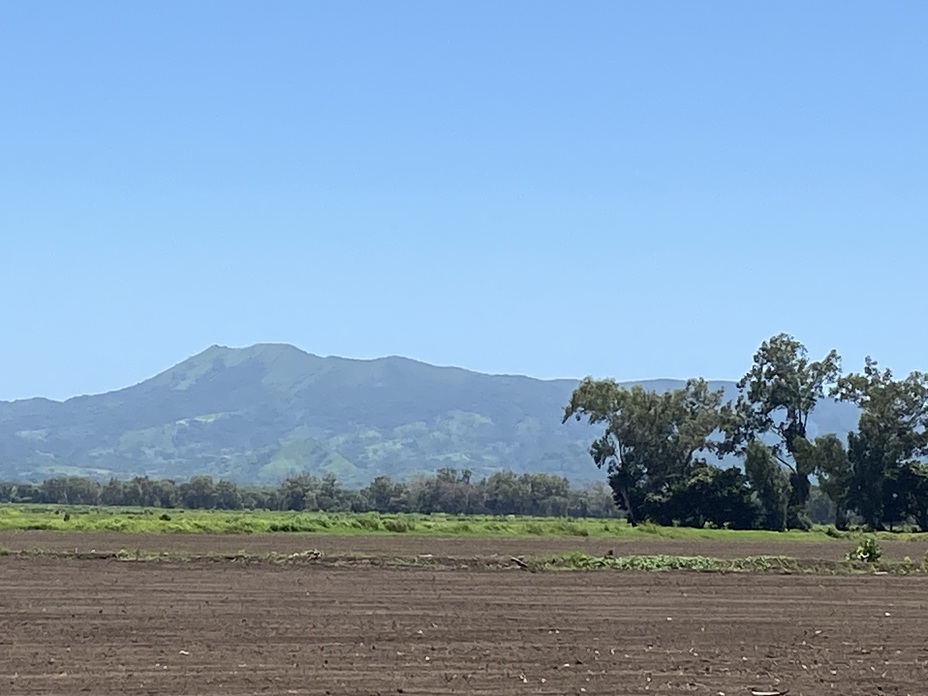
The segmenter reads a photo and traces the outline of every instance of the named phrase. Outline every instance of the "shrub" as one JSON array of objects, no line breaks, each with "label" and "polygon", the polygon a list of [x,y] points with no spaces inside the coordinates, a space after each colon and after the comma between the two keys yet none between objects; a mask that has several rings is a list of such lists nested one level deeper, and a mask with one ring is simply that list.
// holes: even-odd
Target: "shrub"
[{"label": "shrub", "polygon": [[867,537],[860,542],[854,550],[849,552],[846,556],[847,560],[864,562],[869,563],[877,563],[880,559],[882,555],[882,550],[877,540],[872,537]]},{"label": "shrub", "polygon": [[162,513],[159,518],[159,520],[164,521],[171,521],[171,516],[167,513]]}]

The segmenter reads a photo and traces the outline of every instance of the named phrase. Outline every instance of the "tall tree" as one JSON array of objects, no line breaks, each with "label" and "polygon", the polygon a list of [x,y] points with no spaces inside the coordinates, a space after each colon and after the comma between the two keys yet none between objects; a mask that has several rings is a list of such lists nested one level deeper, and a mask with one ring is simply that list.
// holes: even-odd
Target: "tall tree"
[{"label": "tall tree", "polygon": [[744,452],[744,466],[746,475],[762,509],[762,528],[778,531],[786,530],[790,493],[790,480],[784,469],[775,458],[771,449],[756,440],[748,442]]},{"label": "tall tree", "polygon": [[818,402],[825,398],[840,375],[840,357],[833,349],[820,361],[810,361],[806,347],[788,334],[777,334],[763,343],[754,356],[752,368],[737,384],[739,395],[734,405],[728,412],[727,437],[720,451],[744,455],[749,442],[760,440],[766,443],[775,459],[788,471],[789,484],[788,527],[809,527],[805,512],[811,488],[809,480],[812,471],[808,462],[796,458],[796,453],[806,439],[809,417]]},{"label": "tall tree", "polygon": [[842,377],[834,391],[840,398],[855,403],[861,410],[857,432],[848,435],[848,456],[850,468],[849,498],[851,503],[871,528],[879,529],[903,520],[928,505],[921,497],[928,493],[922,485],[920,458],[928,454],[928,375],[915,371],[898,381],[888,369],[881,370],[876,362],[868,356],[862,372]]},{"label": "tall tree", "polygon": [[228,510],[236,510],[242,508],[242,497],[237,485],[233,482],[222,478],[215,486],[214,493],[214,504],[217,509]]},{"label": "tall tree", "polygon": [[362,495],[366,499],[368,508],[379,512],[388,513],[404,512],[408,510],[408,490],[405,484],[393,481],[390,477],[382,475],[377,477],[362,491]]},{"label": "tall tree", "polygon": [[816,474],[821,491],[825,493],[834,505],[834,523],[837,529],[846,529],[848,525],[848,513],[851,507],[850,492],[852,483],[850,463],[845,446],[835,434],[816,437],[815,442],[799,441],[796,451],[797,460],[803,461],[805,468],[810,469]]},{"label": "tall tree", "polygon": [[721,423],[722,391],[712,391],[704,380],[689,380],[684,388],[659,394],[636,386],[629,389],[621,386],[613,380],[595,380],[588,377],[575,389],[564,413],[563,423],[571,417],[604,427],[603,435],[591,443],[590,454],[597,467],[606,469],[616,502],[625,511],[630,524],[636,524],[641,521],[647,499],[664,495],[675,482],[686,478],[691,468],[700,461],[698,454],[713,452],[717,444],[709,438]]}]

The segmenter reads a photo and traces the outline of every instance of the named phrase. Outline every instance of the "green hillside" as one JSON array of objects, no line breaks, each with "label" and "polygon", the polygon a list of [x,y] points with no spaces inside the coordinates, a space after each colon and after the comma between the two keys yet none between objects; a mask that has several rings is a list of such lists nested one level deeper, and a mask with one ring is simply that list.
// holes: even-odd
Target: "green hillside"
[{"label": "green hillside", "polygon": [[[58,473],[183,478],[202,473],[247,483],[274,484],[293,472],[334,473],[347,484],[360,485],[381,474],[402,478],[446,466],[471,469],[479,476],[501,469],[563,474],[576,481],[598,478],[587,452],[592,432],[580,423],[559,424],[563,408],[577,382],[573,380],[544,381],[520,376],[487,375],[456,368],[438,367],[399,357],[365,360],[313,356],[289,345],[261,344],[239,350],[215,346],[142,383],[119,391],[56,402],[44,399],[0,403],[0,479],[42,479]],[[852,406],[826,403],[813,418],[810,431],[854,429],[857,419]],[[645,383],[658,391],[679,386],[681,382],[662,380]],[[733,393],[733,382],[715,383]]]}]

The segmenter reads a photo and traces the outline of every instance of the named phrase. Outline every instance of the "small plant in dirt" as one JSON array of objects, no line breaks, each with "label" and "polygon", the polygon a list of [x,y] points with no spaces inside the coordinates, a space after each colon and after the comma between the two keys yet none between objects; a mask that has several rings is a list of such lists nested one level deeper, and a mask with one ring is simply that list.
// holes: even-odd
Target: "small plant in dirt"
[{"label": "small plant in dirt", "polygon": [[855,549],[849,552],[846,556],[847,560],[870,563],[877,563],[880,559],[882,555],[882,550],[877,540],[873,537],[867,537],[860,542]]}]

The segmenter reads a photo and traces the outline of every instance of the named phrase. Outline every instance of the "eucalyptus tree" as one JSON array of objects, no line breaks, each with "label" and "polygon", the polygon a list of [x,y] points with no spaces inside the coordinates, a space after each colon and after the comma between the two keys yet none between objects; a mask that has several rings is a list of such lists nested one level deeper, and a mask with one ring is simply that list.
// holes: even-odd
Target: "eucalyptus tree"
[{"label": "eucalyptus tree", "polygon": [[649,511],[692,474],[696,467],[706,463],[700,455],[713,453],[718,444],[710,438],[721,426],[722,390],[710,390],[706,380],[689,380],[683,388],[662,393],[646,390],[638,385],[627,389],[611,379],[595,380],[587,376],[574,391],[564,412],[563,423],[572,417],[604,428],[603,434],[591,444],[590,454],[597,467],[606,469],[616,502],[625,512],[629,521],[633,525],[653,515]]},{"label": "eucalyptus tree", "polygon": [[849,484],[848,489],[849,502],[871,528],[882,528],[913,516],[922,530],[928,530],[928,470],[923,461],[928,452],[928,374],[913,372],[903,379],[895,379],[889,369],[881,370],[876,361],[867,356],[862,372],[843,376],[838,383],[834,393],[840,398],[856,404],[861,410],[857,431],[848,435]]},{"label": "eucalyptus tree", "polygon": [[[811,488],[809,478],[813,471],[812,458],[796,455],[808,445],[807,430],[810,415],[818,403],[829,395],[840,374],[840,358],[834,349],[821,360],[811,361],[805,346],[790,335],[782,333],[764,341],[754,356],[752,367],[737,384],[739,395],[731,407],[726,409],[726,438],[720,451],[746,456],[749,443],[760,442],[769,449],[770,456],[785,470],[788,482],[787,526],[807,528],[809,524],[805,511]],[[761,456],[756,444],[752,453],[754,466],[746,473],[764,477],[764,482],[751,480],[753,485],[766,491],[759,494],[768,520],[776,520],[781,502],[779,496],[780,486],[770,484],[769,459]]]}]

